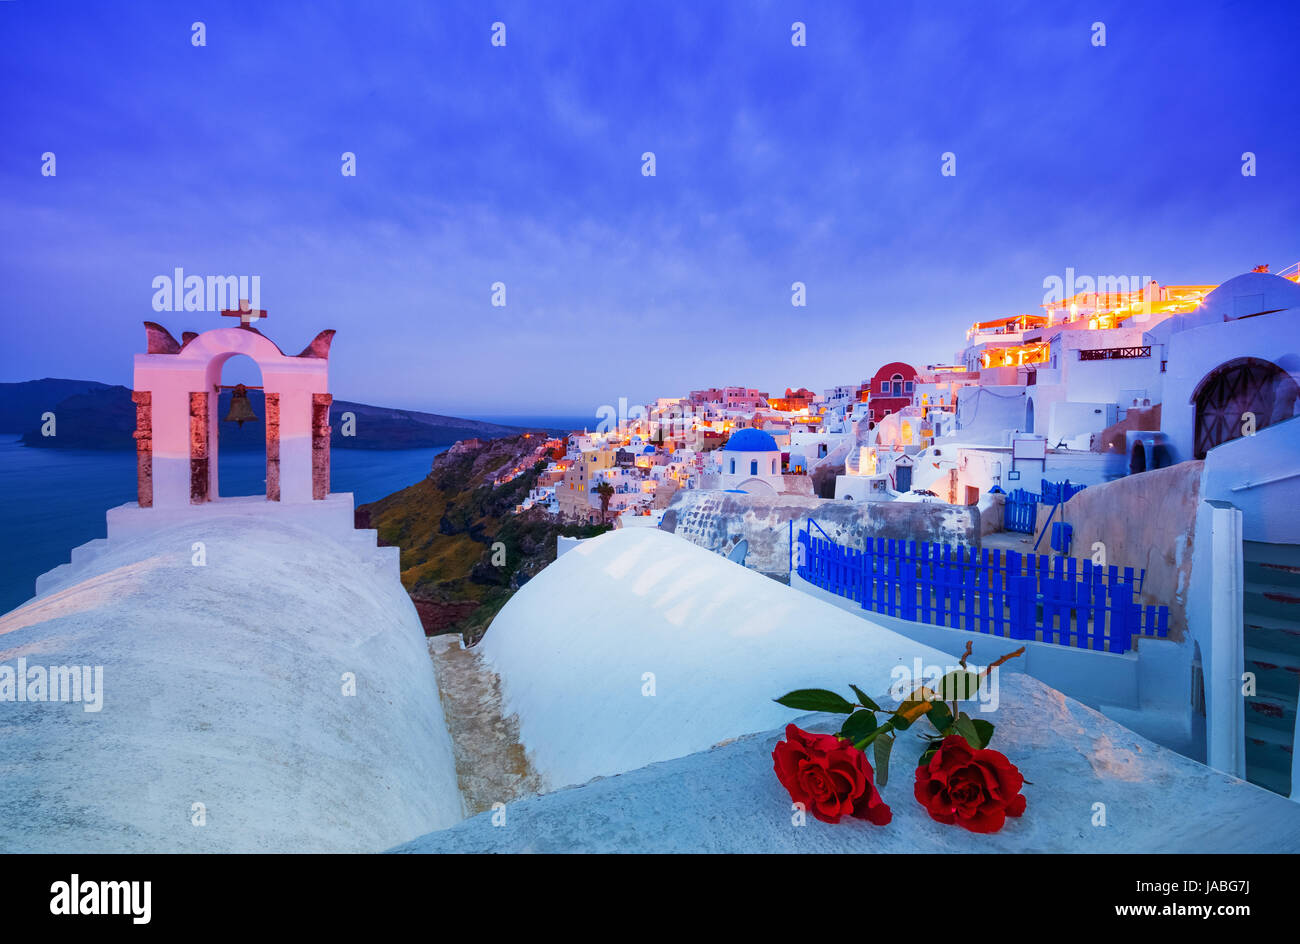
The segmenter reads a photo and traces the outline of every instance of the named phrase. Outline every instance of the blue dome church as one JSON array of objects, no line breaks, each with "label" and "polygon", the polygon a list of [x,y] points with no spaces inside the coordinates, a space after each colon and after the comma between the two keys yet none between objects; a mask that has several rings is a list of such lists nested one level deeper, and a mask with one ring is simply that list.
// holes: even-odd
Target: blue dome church
[{"label": "blue dome church", "polygon": [[767,495],[779,494],[783,489],[780,447],[770,434],[758,429],[746,428],[736,431],[719,450],[722,488],[740,491],[750,494]]}]

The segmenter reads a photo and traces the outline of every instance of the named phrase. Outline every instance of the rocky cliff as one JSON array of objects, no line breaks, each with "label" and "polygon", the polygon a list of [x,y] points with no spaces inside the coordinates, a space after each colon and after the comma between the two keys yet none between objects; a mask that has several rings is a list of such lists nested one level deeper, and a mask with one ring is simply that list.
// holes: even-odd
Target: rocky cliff
[{"label": "rocky cliff", "polygon": [[[587,537],[608,529],[600,527],[563,526],[539,507],[516,515],[514,510],[528,495],[546,462],[536,452],[540,440],[530,433],[480,442],[463,442],[435,458],[427,478],[382,500],[357,508],[358,526],[377,528],[380,542],[401,547],[402,579],[415,604],[428,635],[459,631],[472,640],[481,636],[493,617],[518,588],[556,558],[556,539],[560,534]],[[498,478],[522,463],[526,470],[506,483],[496,484]]]}]

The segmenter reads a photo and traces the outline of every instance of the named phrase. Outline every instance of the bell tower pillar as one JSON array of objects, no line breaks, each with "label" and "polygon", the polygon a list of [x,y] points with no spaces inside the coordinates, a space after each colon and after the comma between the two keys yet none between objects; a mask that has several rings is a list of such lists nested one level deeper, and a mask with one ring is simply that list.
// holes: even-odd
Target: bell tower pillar
[{"label": "bell tower pillar", "polygon": [[280,501],[280,406],[278,393],[265,393],[266,429],[266,496],[268,501]]}]

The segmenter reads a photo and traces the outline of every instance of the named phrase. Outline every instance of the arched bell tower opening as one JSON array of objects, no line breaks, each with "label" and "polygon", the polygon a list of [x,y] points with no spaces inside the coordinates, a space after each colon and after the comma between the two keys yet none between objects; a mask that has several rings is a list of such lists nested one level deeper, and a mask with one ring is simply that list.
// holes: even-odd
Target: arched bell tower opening
[{"label": "arched bell tower opening", "polygon": [[214,386],[215,406],[212,412],[210,437],[212,446],[210,500],[239,496],[266,495],[268,445],[266,431],[265,393],[260,368],[247,354],[230,355],[221,366],[218,385]]},{"label": "arched bell tower opening", "polygon": [[333,330],[322,331],[299,355],[289,356],[253,326],[267,315],[242,303],[240,309],[221,313],[241,319],[238,327],[214,329],[203,333],[185,332],[179,342],[161,325],[146,321],[148,352],[136,355],[133,399],[137,406],[138,503],[143,507],[174,507],[204,504],[218,498],[217,456],[224,365],[237,355],[246,355],[260,372],[264,413],[258,417],[265,432],[266,467],[265,496],[267,501],[302,502],[327,499],[329,492],[329,408],[328,359]]}]

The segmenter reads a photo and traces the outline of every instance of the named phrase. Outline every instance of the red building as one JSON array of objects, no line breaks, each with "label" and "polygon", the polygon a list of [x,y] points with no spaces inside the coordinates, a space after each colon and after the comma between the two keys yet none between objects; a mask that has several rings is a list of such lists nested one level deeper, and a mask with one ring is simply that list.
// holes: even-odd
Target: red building
[{"label": "red building", "polygon": [[903,362],[892,362],[880,368],[864,388],[862,399],[866,401],[868,418],[871,423],[878,422],[889,414],[898,412],[905,407],[911,405],[917,376],[915,368]]}]

